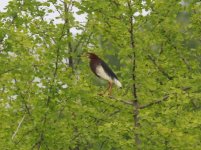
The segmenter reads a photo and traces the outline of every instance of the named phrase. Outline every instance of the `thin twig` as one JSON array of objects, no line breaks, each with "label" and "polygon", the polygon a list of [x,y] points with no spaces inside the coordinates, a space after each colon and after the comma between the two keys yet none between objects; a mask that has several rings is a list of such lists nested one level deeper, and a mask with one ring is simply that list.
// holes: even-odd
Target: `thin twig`
[{"label": "thin twig", "polygon": [[18,132],[20,127],[21,127],[22,122],[24,121],[25,115],[24,115],[19,123],[17,128],[13,135],[12,136],[12,140],[13,140]]}]

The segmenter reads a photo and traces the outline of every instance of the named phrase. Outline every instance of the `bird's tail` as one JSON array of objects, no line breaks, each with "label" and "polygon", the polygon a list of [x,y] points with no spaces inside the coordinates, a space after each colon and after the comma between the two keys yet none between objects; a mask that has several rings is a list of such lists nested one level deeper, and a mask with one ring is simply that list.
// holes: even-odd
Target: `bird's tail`
[{"label": "bird's tail", "polygon": [[114,78],[114,82],[120,89],[122,86],[122,85],[118,79]]}]

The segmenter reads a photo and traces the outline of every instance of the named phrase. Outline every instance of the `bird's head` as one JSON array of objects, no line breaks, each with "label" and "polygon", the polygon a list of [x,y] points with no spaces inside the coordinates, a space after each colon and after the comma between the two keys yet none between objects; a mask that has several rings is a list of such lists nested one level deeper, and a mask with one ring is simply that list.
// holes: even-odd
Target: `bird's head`
[{"label": "bird's head", "polygon": [[99,59],[99,58],[96,54],[88,52],[87,54],[86,54],[89,59]]}]

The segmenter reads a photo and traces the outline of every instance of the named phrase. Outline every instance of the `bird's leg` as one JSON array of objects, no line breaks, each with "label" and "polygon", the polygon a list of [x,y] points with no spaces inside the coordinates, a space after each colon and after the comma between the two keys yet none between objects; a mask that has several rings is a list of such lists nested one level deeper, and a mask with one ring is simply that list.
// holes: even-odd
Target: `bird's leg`
[{"label": "bird's leg", "polygon": [[105,89],[104,94],[108,91],[110,87],[110,83],[108,81],[108,86],[106,90]]},{"label": "bird's leg", "polygon": [[101,95],[103,95],[108,91],[109,91],[108,95],[111,95],[112,89],[112,83],[110,82],[108,82],[108,86],[106,90],[102,93],[98,94],[99,95],[103,96]]},{"label": "bird's leg", "polygon": [[111,96],[112,92],[112,83],[109,82],[109,91],[108,95]]},{"label": "bird's leg", "polygon": [[105,94],[110,88],[111,84],[112,83],[108,82],[108,86],[104,93]]}]

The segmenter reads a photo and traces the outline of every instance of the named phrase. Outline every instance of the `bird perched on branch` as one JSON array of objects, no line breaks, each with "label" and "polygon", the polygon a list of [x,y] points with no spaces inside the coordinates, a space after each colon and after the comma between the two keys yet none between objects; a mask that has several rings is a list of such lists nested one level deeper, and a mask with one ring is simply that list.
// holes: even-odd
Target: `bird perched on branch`
[{"label": "bird perched on branch", "polygon": [[90,67],[93,73],[100,78],[101,78],[108,81],[108,87],[105,92],[109,91],[109,95],[111,95],[112,91],[112,89],[113,83],[117,85],[117,86],[121,88],[122,86],[122,85],[115,74],[104,61],[95,54],[93,53],[87,53],[87,55],[90,60],[89,65],[90,63]]}]

